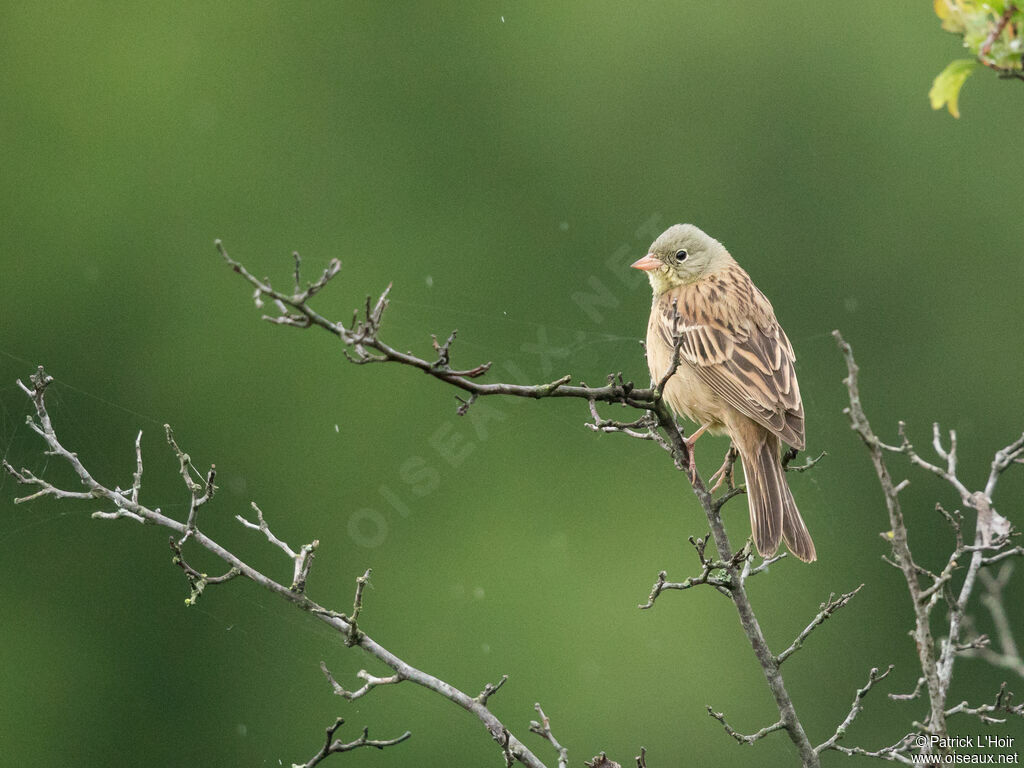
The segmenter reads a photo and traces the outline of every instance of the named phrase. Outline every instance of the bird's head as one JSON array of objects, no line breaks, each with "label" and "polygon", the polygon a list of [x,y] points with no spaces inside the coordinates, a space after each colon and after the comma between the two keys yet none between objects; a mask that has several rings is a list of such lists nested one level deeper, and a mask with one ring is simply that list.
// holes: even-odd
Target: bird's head
[{"label": "bird's head", "polygon": [[630,265],[647,273],[655,295],[659,295],[676,286],[691,283],[727,265],[733,260],[722,244],[692,224],[676,224],[665,231],[653,242],[647,255]]}]

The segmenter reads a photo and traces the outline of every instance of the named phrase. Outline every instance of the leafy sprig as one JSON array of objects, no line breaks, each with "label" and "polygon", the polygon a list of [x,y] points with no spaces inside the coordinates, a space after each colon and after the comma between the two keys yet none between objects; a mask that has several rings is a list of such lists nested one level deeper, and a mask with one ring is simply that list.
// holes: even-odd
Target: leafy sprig
[{"label": "leafy sprig", "polygon": [[958,99],[964,82],[982,65],[997,72],[1001,78],[1024,80],[1024,11],[1008,0],[933,0],[935,12],[941,21],[944,30],[962,37],[964,46],[974,57],[954,60],[935,78],[929,96],[933,110],[945,106],[953,117],[959,117]]}]

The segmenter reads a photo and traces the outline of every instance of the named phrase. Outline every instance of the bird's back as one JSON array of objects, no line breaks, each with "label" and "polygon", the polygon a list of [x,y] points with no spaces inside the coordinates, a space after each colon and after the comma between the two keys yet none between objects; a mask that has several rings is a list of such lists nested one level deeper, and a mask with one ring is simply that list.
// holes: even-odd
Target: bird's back
[{"label": "bird's back", "polygon": [[795,359],[790,342],[775,317],[771,304],[742,268],[730,257],[727,265],[695,282],[676,286],[655,298],[647,337],[649,369],[656,384],[672,364],[672,333],[674,312],[678,312],[677,331],[682,335],[679,369],[665,387],[665,397],[677,412],[701,424],[710,423],[715,434],[733,409],[765,427],[790,445],[802,449],[805,441],[803,409],[793,364]]}]

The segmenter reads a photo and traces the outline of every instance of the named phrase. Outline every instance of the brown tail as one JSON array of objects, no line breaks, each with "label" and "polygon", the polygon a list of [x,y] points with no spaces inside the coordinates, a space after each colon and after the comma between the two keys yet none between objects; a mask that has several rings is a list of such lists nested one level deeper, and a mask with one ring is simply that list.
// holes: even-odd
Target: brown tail
[{"label": "brown tail", "polygon": [[777,551],[781,538],[795,557],[807,563],[817,559],[814,544],[797,508],[787,483],[779,454],[779,440],[774,434],[766,433],[766,439],[755,446],[753,456],[741,449],[741,458],[743,462],[754,542],[761,557],[770,557]]}]

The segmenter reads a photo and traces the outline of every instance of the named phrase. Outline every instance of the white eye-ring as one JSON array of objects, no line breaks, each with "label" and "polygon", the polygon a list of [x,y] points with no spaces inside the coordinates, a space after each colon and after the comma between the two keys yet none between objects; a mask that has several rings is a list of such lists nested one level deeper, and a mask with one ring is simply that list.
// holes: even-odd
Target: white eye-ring
[{"label": "white eye-ring", "polygon": [[676,261],[680,263],[686,260],[688,256],[688,252],[684,249],[680,249],[675,253],[675,257]]}]

